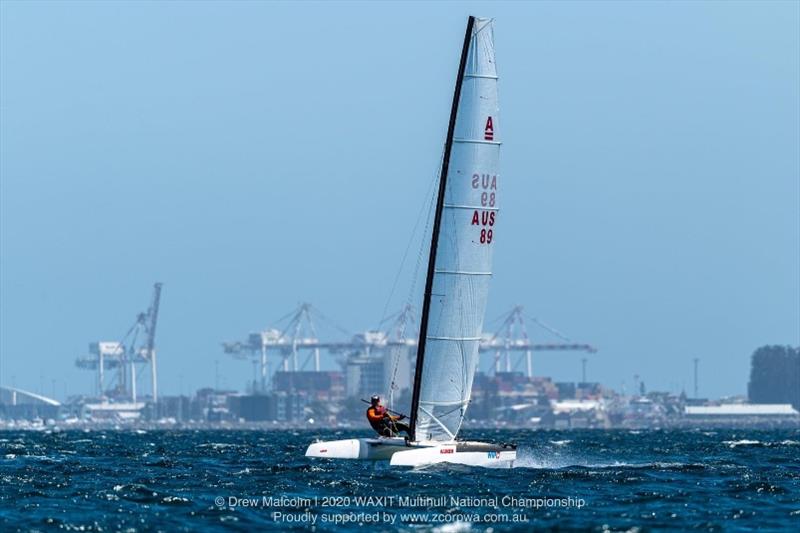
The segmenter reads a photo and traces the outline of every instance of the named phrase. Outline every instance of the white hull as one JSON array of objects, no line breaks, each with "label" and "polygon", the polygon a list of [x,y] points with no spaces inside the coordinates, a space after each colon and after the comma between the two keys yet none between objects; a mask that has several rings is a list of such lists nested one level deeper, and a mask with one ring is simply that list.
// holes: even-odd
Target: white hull
[{"label": "white hull", "polygon": [[472,466],[510,468],[516,459],[516,448],[510,445],[499,445],[477,442],[407,442],[402,438],[363,438],[311,443],[306,452],[306,457],[365,460],[389,460],[391,465],[412,467],[443,463],[462,464]]},{"label": "white hull", "polygon": [[341,459],[377,460],[388,460],[396,452],[409,449],[404,438],[391,438],[378,437],[319,442],[312,443],[308,448],[305,455],[311,457]]},{"label": "white hull", "polygon": [[459,442],[423,447],[397,452],[390,458],[390,465],[414,467],[443,463],[447,463],[490,468],[511,468],[516,459],[516,449],[510,446],[506,448],[492,444],[473,442]]}]

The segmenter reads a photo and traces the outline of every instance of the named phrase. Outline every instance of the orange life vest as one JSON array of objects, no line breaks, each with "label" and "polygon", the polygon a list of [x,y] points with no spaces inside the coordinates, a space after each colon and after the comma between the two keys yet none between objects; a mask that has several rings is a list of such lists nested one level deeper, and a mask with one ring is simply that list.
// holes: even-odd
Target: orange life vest
[{"label": "orange life vest", "polygon": [[366,414],[368,420],[370,424],[377,432],[381,433],[385,425],[384,420],[386,417],[386,409],[382,406],[379,405],[375,407],[371,406],[367,409]]}]

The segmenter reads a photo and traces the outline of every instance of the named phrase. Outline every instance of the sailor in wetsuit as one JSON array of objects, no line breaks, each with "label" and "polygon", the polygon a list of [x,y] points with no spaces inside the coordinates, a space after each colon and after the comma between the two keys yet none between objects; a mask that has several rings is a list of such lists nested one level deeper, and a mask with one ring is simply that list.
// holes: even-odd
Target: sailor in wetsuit
[{"label": "sailor in wetsuit", "polygon": [[405,415],[392,416],[384,406],[380,405],[380,397],[376,395],[371,397],[370,407],[367,409],[366,414],[368,420],[373,429],[380,435],[386,437],[393,437],[398,435],[400,431],[405,431],[410,437],[410,429],[408,425],[399,421],[405,418]]}]

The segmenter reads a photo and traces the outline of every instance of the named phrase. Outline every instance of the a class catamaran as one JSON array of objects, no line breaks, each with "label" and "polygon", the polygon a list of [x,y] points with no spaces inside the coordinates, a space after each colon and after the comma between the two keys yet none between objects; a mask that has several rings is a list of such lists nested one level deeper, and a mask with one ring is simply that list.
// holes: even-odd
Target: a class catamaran
[{"label": "a class catamaran", "polygon": [[496,73],[492,19],[469,17],[457,77],[440,176],[421,319],[410,420],[410,438],[364,438],[312,443],[305,456],[346,459],[389,460],[392,465],[413,466],[444,462],[484,466],[511,466],[516,459],[515,445],[462,441],[457,439],[470,399],[472,384],[478,362],[479,347],[488,293],[498,208],[497,184],[500,143]]}]

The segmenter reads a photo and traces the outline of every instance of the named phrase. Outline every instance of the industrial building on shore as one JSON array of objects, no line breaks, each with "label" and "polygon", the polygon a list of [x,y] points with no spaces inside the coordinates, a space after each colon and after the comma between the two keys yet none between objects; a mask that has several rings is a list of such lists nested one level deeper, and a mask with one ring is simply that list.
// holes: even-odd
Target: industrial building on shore
[{"label": "industrial building on shore", "polygon": [[[155,337],[162,284],[156,282],[149,307],[137,315],[125,338],[91,342],[87,355],[77,358],[76,366],[94,372],[94,391],[62,402],[13,387],[0,387],[0,428],[33,425],[128,427],[142,424],[164,426],[201,425],[295,427],[366,425],[362,400],[378,393],[393,410],[408,412],[416,346],[415,317],[410,305],[395,315],[387,330],[362,332],[345,341],[320,341],[314,320],[326,318],[310,304],[302,304],[289,315],[285,324],[248,335],[246,340],[222,343],[225,354],[253,362],[254,375],[245,392],[208,387],[197,390],[192,396],[159,394]],[[800,427],[800,348],[764,346],[753,354],[748,398],[709,401],[697,397],[697,362],[696,358],[694,395],[647,392],[638,375],[632,396],[618,393],[586,378],[586,357],[582,358],[582,379],[578,382],[559,382],[533,373],[533,352],[568,351],[597,352],[592,345],[575,342],[535,319],[528,319],[560,338],[558,342],[536,343],[528,338],[522,306],[516,306],[504,317],[496,332],[482,335],[479,346],[484,358],[490,358],[474,378],[467,424],[477,426],[570,429],[575,428],[628,428],[724,426]],[[336,362],[337,369],[323,369],[323,353]]]}]

